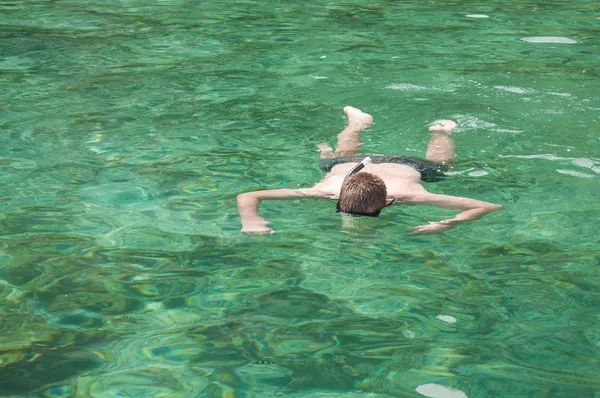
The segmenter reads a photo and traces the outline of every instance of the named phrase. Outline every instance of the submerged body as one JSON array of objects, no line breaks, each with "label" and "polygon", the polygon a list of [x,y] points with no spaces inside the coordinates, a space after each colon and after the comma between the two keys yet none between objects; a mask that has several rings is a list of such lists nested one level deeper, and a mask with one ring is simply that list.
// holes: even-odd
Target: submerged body
[{"label": "submerged body", "polygon": [[[326,144],[319,145],[322,160],[334,162],[334,164],[321,181],[311,188],[269,190],[250,192],[238,195],[238,209],[243,227],[242,232],[248,234],[267,234],[275,232],[267,227],[268,221],[258,214],[258,208],[261,201],[268,199],[281,199],[316,198],[338,200],[347,180],[348,174],[358,165],[357,161],[343,163],[345,157],[356,155],[360,146],[360,132],[369,126],[373,120],[371,116],[355,108],[347,107],[343,109],[348,117],[348,126],[339,134],[335,152]],[[462,211],[453,218],[414,227],[414,233],[419,234],[440,232],[450,228],[460,222],[476,219],[490,212],[501,209],[503,206],[468,198],[434,194],[427,191],[422,184],[425,174],[416,169],[423,169],[415,166],[414,161],[407,164],[391,163],[369,163],[359,172],[375,176],[374,178],[382,180],[387,196],[385,203],[381,207],[392,204],[417,205],[428,205]],[[421,161],[437,167],[441,170],[447,169],[456,154],[454,143],[449,134],[458,126],[451,120],[440,120],[428,129],[434,134],[428,146],[427,160]]]}]

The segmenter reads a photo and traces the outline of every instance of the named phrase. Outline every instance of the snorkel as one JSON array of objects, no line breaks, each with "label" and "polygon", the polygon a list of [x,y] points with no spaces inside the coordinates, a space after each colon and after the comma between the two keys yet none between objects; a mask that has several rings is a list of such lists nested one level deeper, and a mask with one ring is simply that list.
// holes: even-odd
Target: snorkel
[{"label": "snorkel", "polygon": [[366,157],[359,163],[349,171],[347,175],[345,177],[342,184],[343,185],[348,178],[357,173],[370,163],[371,163],[371,159],[370,157]]}]

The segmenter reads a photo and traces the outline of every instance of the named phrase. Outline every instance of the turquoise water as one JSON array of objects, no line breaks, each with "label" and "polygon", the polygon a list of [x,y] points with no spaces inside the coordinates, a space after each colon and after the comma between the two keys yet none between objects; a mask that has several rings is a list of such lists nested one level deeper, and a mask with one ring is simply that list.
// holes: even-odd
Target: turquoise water
[{"label": "turquoise water", "polygon": [[[516,397],[595,397],[600,394],[599,245],[599,147],[600,3],[591,1],[402,1],[229,2],[116,0],[99,2],[29,0],[0,2],[0,207],[0,397],[417,397],[421,396]],[[265,202],[260,209],[278,233],[267,237],[240,236],[235,196],[243,191],[312,185],[322,176],[317,166],[316,143],[333,140],[344,125],[343,106],[353,105],[373,114],[376,123],[364,135],[364,152],[425,154],[427,123],[442,117],[458,120],[456,177],[426,187],[432,192],[468,196],[505,205],[505,210],[437,236],[405,236],[413,227],[454,213],[427,208],[390,209],[356,229],[343,229],[330,201]],[[520,40],[543,35],[571,39],[569,43],[539,43]]]}]

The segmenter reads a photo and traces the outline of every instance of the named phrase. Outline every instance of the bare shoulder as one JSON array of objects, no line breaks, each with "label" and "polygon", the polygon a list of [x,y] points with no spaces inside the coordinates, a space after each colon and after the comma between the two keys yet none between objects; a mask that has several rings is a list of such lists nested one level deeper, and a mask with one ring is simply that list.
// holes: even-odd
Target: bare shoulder
[{"label": "bare shoulder", "polygon": [[419,184],[413,184],[411,185],[404,186],[402,190],[390,193],[390,196],[394,198],[396,204],[413,205],[423,204],[427,197],[428,197],[432,194],[425,190],[423,186]]}]

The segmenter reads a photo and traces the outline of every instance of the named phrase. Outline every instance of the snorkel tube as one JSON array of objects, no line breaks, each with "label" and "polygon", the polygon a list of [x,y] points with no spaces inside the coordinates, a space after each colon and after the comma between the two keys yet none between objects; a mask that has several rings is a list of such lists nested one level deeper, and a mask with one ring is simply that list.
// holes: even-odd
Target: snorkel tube
[{"label": "snorkel tube", "polygon": [[348,178],[353,175],[357,173],[370,163],[371,163],[371,157],[367,157],[363,159],[363,160],[350,170],[343,180],[342,185],[343,185]]}]

